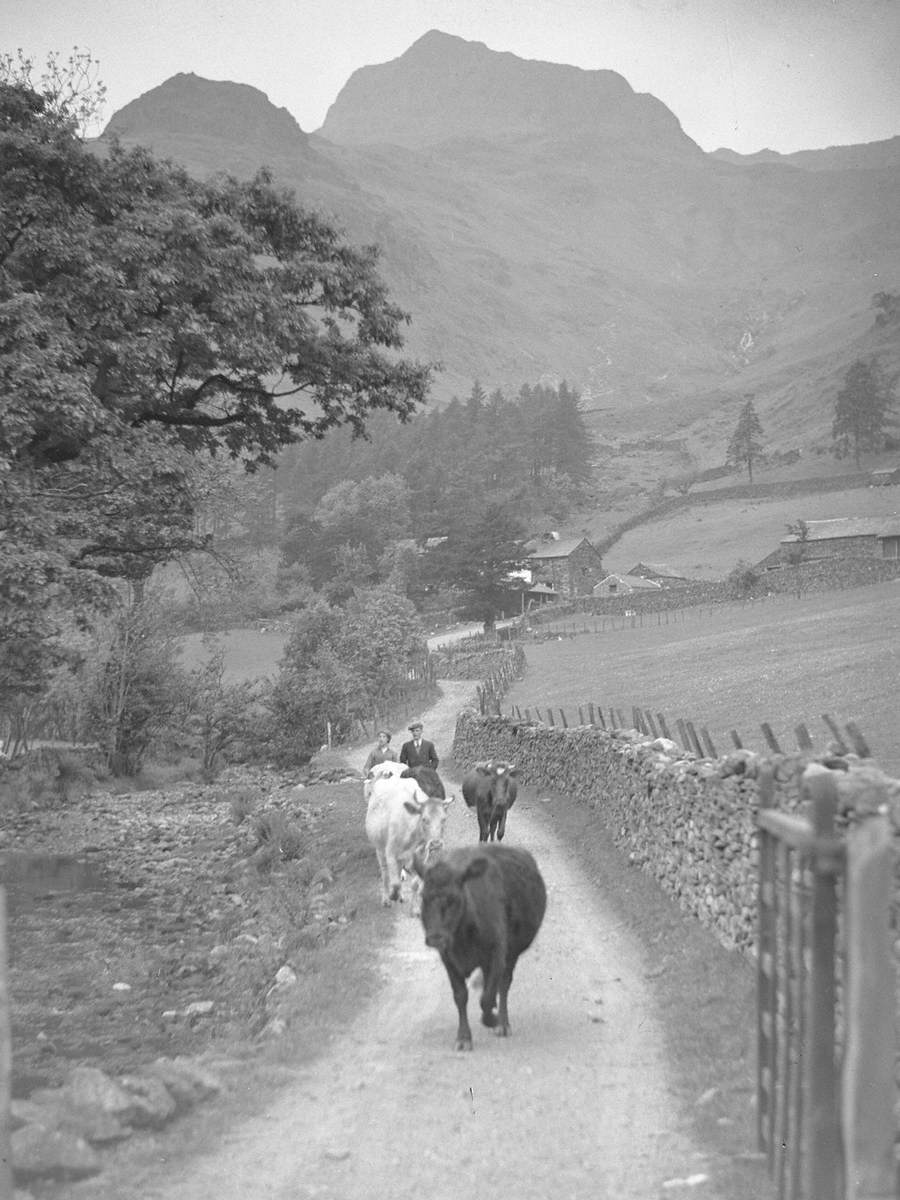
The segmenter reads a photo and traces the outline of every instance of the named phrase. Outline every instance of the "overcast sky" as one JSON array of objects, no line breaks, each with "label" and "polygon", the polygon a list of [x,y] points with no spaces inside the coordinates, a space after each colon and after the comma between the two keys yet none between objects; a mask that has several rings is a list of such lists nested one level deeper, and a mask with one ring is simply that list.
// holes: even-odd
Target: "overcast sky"
[{"label": "overcast sky", "polygon": [[784,152],[885,139],[900,133],[900,0],[340,0],[0,0],[0,50],[14,52],[18,47],[42,64],[51,49],[67,57],[74,44],[93,53],[108,91],[107,120],[115,110],[180,71],[249,84],[265,92],[274,104],[286,107],[307,133],[317,129],[344,83],[356,68],[397,58],[426,31],[436,29],[528,58],[617,71],[638,91],[652,93],[674,112],[686,133],[708,151],[724,145],[746,154],[766,147]]}]

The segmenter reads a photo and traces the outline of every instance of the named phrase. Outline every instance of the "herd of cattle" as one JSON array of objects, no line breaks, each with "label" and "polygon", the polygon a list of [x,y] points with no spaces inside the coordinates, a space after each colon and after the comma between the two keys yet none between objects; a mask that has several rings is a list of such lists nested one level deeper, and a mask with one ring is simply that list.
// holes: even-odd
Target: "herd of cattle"
[{"label": "herd of cattle", "polygon": [[482,1022],[503,1037],[509,1034],[507,998],[517,958],[535,939],[546,909],[546,887],[533,857],[527,851],[502,845],[508,813],[517,796],[515,765],[494,760],[479,764],[463,776],[462,789],[465,804],[476,811],[480,845],[442,852],[447,809],[455,797],[448,796],[436,771],[428,767],[409,768],[397,762],[383,762],[372,768],[364,783],[366,833],[375,850],[380,870],[384,906],[401,900],[401,880],[404,873],[411,879],[413,913],[421,915],[426,944],[438,950],[448,974],[458,1014],[457,1049],[472,1049],[472,1036],[467,1016],[468,977],[480,967],[483,977]]}]

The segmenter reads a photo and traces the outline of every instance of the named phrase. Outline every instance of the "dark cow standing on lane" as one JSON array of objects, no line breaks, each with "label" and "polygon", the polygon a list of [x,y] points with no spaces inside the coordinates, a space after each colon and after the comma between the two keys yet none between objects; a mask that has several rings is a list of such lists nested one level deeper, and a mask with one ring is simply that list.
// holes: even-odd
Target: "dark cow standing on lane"
[{"label": "dark cow standing on lane", "polygon": [[505,834],[507,815],[517,796],[516,768],[513,764],[494,760],[477,764],[475,768],[464,775],[462,783],[463,796],[467,805],[475,808],[479,827],[479,841],[484,842],[496,840],[502,841]]},{"label": "dark cow standing on lane", "polygon": [[[421,919],[424,927],[426,944],[438,950],[448,974],[459,1017],[456,1050],[472,1050],[472,1035],[467,1016],[467,978],[480,967],[484,981],[481,1001],[482,1023],[504,1037],[510,1033],[507,998],[518,956],[531,945],[540,927],[546,909],[546,888],[534,858],[525,850],[495,844],[455,849],[428,869],[417,855],[413,862],[423,881]],[[499,997],[498,1012],[493,1012]]]}]

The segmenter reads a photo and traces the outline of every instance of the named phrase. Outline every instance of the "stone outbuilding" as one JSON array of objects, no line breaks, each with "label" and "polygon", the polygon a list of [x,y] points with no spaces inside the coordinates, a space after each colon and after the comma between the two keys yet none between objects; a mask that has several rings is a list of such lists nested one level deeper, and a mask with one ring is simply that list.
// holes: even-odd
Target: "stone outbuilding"
[{"label": "stone outbuilding", "polygon": [[900,558],[900,516],[887,517],[856,517],[806,521],[804,535],[793,533],[781,538],[777,555],[769,556],[782,562],[819,560],[832,557],[861,556],[894,559]]},{"label": "stone outbuilding", "polygon": [[657,583],[662,587],[683,587],[690,583],[689,579],[675,571],[666,564],[639,562],[625,573],[629,576],[637,576]]},{"label": "stone outbuilding", "polygon": [[633,574],[613,574],[607,576],[596,584],[592,591],[593,596],[600,598],[612,596],[631,595],[638,592],[657,592],[662,590],[662,586],[659,582],[641,577]]}]

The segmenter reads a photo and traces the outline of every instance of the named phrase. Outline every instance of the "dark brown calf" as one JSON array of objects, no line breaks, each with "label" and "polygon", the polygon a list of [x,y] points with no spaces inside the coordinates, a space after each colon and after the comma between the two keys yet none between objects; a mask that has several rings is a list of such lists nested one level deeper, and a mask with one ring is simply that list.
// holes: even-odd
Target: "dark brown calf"
[{"label": "dark brown calf", "polygon": [[505,834],[507,815],[517,796],[516,770],[513,764],[495,760],[478,764],[475,768],[464,775],[462,783],[463,796],[467,806],[475,808],[479,827],[479,841],[484,842],[496,840],[502,841]]},{"label": "dark brown calf", "polygon": [[421,915],[426,943],[439,951],[448,975],[459,1017],[456,1045],[457,1050],[472,1049],[472,1035],[467,1016],[467,978],[480,966],[484,980],[481,1004],[483,1025],[495,1028],[499,1036],[509,1035],[507,998],[518,956],[531,945],[542,922],[546,906],[546,888],[533,856],[525,850],[493,844],[454,850],[427,870],[418,857],[414,866],[424,880]]}]

